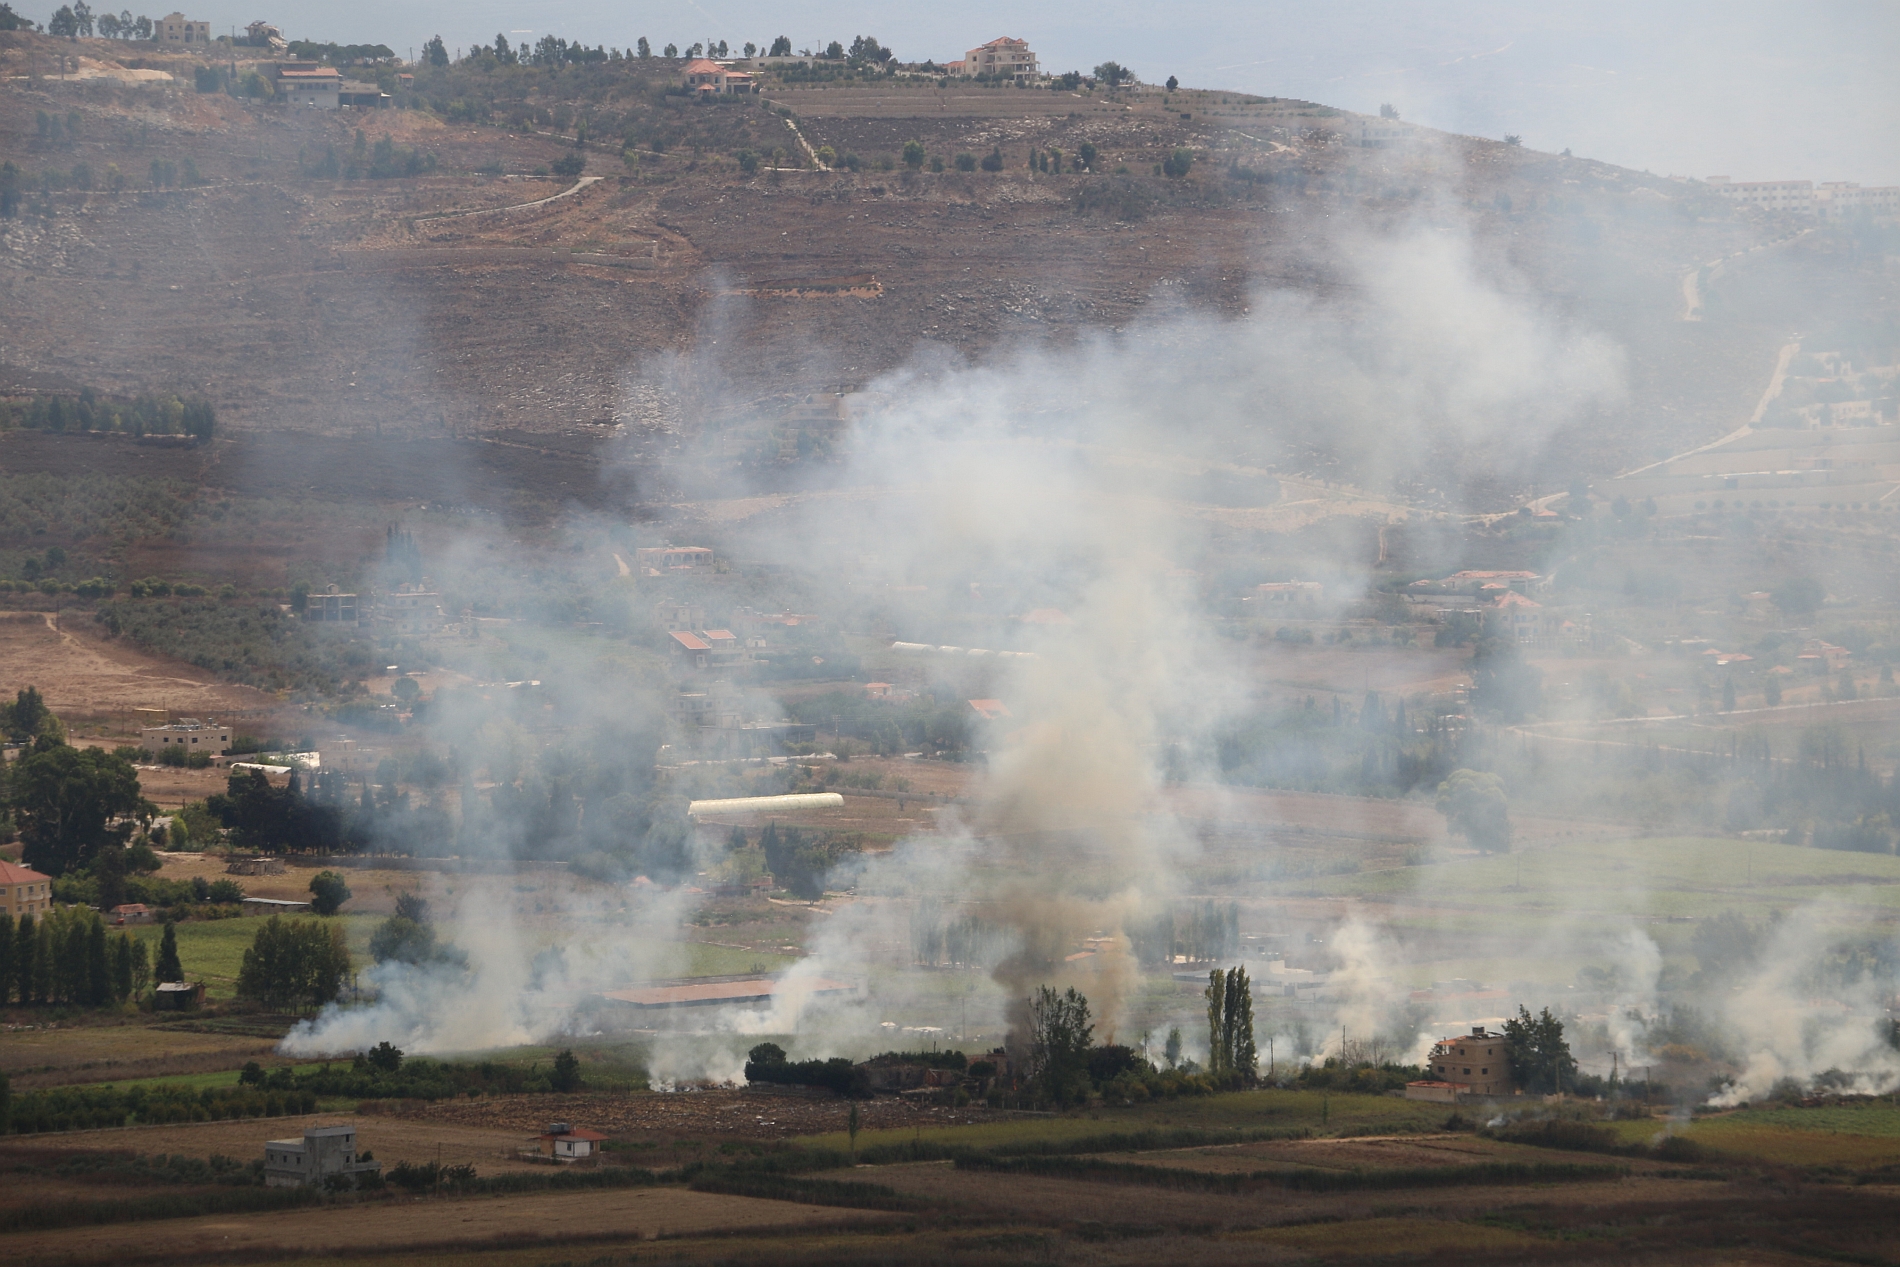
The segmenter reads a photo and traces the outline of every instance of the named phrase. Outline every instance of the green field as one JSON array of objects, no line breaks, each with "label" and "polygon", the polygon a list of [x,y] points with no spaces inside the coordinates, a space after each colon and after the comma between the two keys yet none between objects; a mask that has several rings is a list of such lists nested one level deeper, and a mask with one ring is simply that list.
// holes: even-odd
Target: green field
[{"label": "green field", "polygon": [[[1182,1130],[1210,1131],[1251,1130],[1298,1132],[1306,1129],[1318,1135],[1427,1131],[1441,1126],[1450,1110],[1445,1106],[1390,1097],[1304,1091],[1263,1090],[1174,1099],[1124,1108],[1099,1108],[1078,1116],[1048,1116],[927,1129],[860,1131],[858,1148],[918,1141],[980,1149],[1037,1141],[1067,1142],[1124,1132]],[[818,1148],[848,1149],[849,1135],[840,1132],[801,1137],[797,1142]]]},{"label": "green field", "polygon": [[1456,903],[1459,915],[1491,927],[1500,916],[1534,925],[1548,912],[1607,915],[1707,917],[1733,908],[1756,916],[1799,903],[1829,898],[1861,908],[1869,918],[1891,919],[1900,913],[1900,857],[1824,850],[1753,840],[1688,837],[1559,844],[1491,857],[1462,858],[1421,867],[1398,868],[1322,879],[1302,889],[1324,894],[1392,901]]},{"label": "green field", "polygon": [[[208,999],[233,999],[242,959],[263,921],[256,916],[230,919],[186,922],[175,925],[180,958],[188,979],[204,981]],[[680,976],[725,975],[780,968],[793,961],[793,956],[691,942],[673,943],[683,958]],[[359,972],[372,964],[367,946],[383,916],[343,914],[332,917],[343,926],[353,961]],[[146,943],[155,963],[163,926],[145,925],[126,930]],[[649,961],[659,957],[652,947],[637,947]]]}]

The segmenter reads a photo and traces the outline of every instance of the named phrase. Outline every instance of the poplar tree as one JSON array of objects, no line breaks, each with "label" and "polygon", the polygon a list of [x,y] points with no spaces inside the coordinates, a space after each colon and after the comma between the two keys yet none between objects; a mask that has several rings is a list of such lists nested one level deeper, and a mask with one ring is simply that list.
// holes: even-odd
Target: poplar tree
[{"label": "poplar tree", "polygon": [[1243,965],[1228,970],[1212,969],[1205,992],[1209,1030],[1209,1073],[1217,1079],[1238,1080],[1251,1084],[1256,1076],[1257,1052],[1254,1036],[1250,983]]},{"label": "poplar tree", "polygon": [[16,947],[14,922],[10,912],[0,911],[0,1007],[4,1007],[12,994],[16,977]]},{"label": "poplar tree", "polygon": [[20,918],[15,934],[13,964],[15,993],[19,1004],[24,1005],[31,1001],[35,973],[34,964],[37,945],[34,915],[25,912]]}]

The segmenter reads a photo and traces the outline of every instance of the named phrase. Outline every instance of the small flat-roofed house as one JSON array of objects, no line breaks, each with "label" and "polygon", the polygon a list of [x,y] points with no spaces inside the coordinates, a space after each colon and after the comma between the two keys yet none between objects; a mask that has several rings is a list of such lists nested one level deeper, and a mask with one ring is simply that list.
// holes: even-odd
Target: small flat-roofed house
[{"label": "small flat-roofed house", "polygon": [[290,915],[308,913],[311,909],[310,902],[246,896],[241,902],[242,913],[247,916]]},{"label": "small flat-roofed house", "polygon": [[280,65],[275,75],[275,85],[279,95],[287,104],[298,107],[331,110],[339,109],[343,77],[336,68],[320,66],[288,66]]}]

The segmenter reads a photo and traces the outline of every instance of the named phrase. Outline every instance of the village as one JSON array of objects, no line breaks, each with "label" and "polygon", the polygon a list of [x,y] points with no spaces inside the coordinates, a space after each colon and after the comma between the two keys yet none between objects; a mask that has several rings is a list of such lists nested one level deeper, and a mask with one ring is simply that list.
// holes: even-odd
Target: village
[{"label": "village", "polygon": [[489,43],[321,44],[274,22],[103,14],[78,4],[0,21],[0,288],[24,314],[0,356],[0,1237],[11,1262],[564,1262],[1415,1261],[1476,1254],[1541,1261],[1875,1261],[1891,1236],[1900,1014],[1894,962],[1900,352],[1886,301],[1900,189],[1871,182],[1676,177],[1284,96],[1188,86],[1137,49],[1083,71],[1027,24],[899,54],[877,40],[585,44],[508,25]]}]

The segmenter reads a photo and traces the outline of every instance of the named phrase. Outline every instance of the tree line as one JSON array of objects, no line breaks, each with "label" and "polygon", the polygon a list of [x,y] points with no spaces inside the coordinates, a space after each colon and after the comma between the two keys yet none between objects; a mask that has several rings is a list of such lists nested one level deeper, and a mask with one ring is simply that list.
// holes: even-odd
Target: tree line
[{"label": "tree line", "polygon": [[[146,393],[131,397],[105,396],[88,386],[75,394],[39,393],[24,397],[0,398],[0,429],[26,428],[54,432],[109,432],[136,436],[153,435],[189,436],[201,440],[211,440],[216,427],[216,408],[205,396],[162,393]],[[5,192],[5,174],[0,172],[0,194]]]},{"label": "tree line", "polygon": [[82,907],[50,908],[44,915],[22,914],[16,924],[11,914],[0,912],[0,1005],[57,1004],[92,1007],[122,1004],[142,995],[152,978],[151,964],[145,943],[123,932],[110,934],[98,912]]}]

